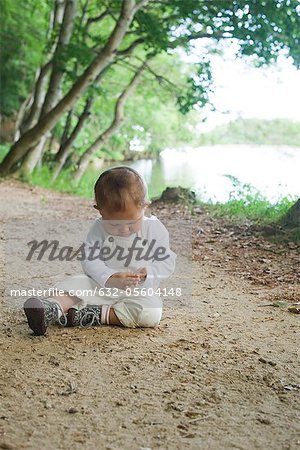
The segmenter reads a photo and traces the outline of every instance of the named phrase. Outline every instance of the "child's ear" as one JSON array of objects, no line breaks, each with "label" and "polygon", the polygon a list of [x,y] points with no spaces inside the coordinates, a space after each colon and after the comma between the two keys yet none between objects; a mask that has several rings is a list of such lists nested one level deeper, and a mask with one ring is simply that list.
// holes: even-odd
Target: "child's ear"
[{"label": "child's ear", "polygon": [[103,216],[103,209],[99,207],[97,206],[99,205],[93,205],[94,208],[98,211],[101,216]]},{"label": "child's ear", "polygon": [[93,206],[101,215],[101,210],[97,205],[93,205]]}]

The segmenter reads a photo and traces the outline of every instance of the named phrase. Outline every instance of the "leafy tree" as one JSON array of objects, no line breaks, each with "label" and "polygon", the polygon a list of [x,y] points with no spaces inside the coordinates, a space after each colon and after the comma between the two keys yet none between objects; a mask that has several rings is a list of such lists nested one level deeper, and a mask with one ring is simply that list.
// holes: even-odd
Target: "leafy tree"
[{"label": "leafy tree", "polygon": [[38,0],[28,0],[22,3],[9,0],[0,0],[0,52],[1,74],[1,93],[0,114],[6,116],[12,116],[19,109],[21,105],[27,98],[34,80],[36,69],[42,64],[44,57],[43,48],[48,41],[47,30],[49,20],[50,10],[48,3]]},{"label": "leafy tree", "polygon": [[[33,146],[38,144],[43,138],[60,120],[65,113],[75,106],[79,99],[112,64],[116,63],[119,58],[130,57],[138,48],[142,48],[149,58],[164,52],[171,54],[178,48],[191,49],[194,40],[209,37],[217,41],[225,39],[238,39],[240,43],[239,55],[257,55],[257,64],[266,64],[275,59],[282,48],[286,48],[294,60],[295,65],[300,66],[299,39],[299,3],[295,0],[250,1],[236,0],[229,3],[222,0],[210,2],[199,0],[137,0],[109,1],[100,6],[96,0],[92,0],[80,7],[90,6],[83,11],[86,18],[83,24],[78,16],[69,42],[60,59],[59,71],[65,74],[60,80],[60,89],[63,95],[37,122],[31,129],[27,130],[13,146],[0,165],[0,172],[3,176],[13,170],[15,166],[19,165]],[[210,81],[209,61],[203,60],[190,78],[186,88],[177,99],[182,112],[187,112],[196,104],[205,102],[206,89],[202,84]],[[80,74],[75,70],[73,81],[71,75],[74,62],[78,53],[82,54],[78,64],[82,70]],[[72,1],[66,0],[65,7]]]}]

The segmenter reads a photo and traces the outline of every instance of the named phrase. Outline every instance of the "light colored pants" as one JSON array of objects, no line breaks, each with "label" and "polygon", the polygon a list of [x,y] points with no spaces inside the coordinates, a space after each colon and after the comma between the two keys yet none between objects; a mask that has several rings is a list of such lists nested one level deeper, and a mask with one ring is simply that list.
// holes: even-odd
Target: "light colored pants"
[{"label": "light colored pants", "polygon": [[81,300],[75,305],[79,309],[83,308],[87,305],[108,305],[113,306],[113,310],[120,321],[124,326],[133,328],[138,327],[154,327],[158,325],[161,319],[163,302],[159,296],[150,296],[134,295],[128,296],[125,292],[118,289],[111,289],[111,295],[105,295],[107,289],[102,288],[91,278],[84,274],[80,274],[71,276],[62,281],[55,284],[53,288],[66,292],[71,296],[75,296]]}]

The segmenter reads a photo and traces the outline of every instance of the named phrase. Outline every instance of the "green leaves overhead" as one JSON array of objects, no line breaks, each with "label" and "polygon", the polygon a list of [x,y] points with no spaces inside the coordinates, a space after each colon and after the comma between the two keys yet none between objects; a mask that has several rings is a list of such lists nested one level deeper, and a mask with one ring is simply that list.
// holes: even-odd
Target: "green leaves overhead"
[{"label": "green leaves overhead", "polygon": [[268,62],[277,57],[280,50],[285,48],[293,58],[296,66],[300,66],[300,5],[298,0],[253,0],[249,1],[239,0],[230,1],[224,0],[166,0],[164,1],[150,2],[147,7],[137,15],[137,32],[141,32],[157,46],[161,45],[161,49],[181,47],[188,48],[195,39],[200,39],[204,37],[210,37],[217,40],[235,38],[241,42],[240,55],[256,55],[264,62]]},{"label": "green leaves overhead", "polygon": [[177,96],[177,102],[179,109],[182,114],[185,114],[191,110],[195,106],[202,108],[208,103],[213,81],[212,76],[210,62],[203,60],[205,61],[195,64],[195,71],[192,75],[187,78],[187,86],[186,90],[182,94]]},{"label": "green leaves overhead", "polygon": [[[276,59],[282,48],[292,57],[296,66],[300,68],[300,5],[298,0],[162,0],[152,0],[137,13],[127,34],[121,48],[125,48],[137,39],[141,40],[140,46],[149,54],[158,54],[163,51],[171,53],[179,47],[187,50],[194,45],[195,40],[210,37],[218,41],[224,39],[237,39],[240,44],[239,55],[256,55],[256,65],[262,65]],[[15,0],[0,0],[1,15],[0,19],[1,57],[1,112],[10,116],[20,105],[32,88],[36,70],[46,59],[57,37],[58,28],[49,34],[50,17],[54,10],[55,0],[29,0],[22,2]],[[120,13],[121,0],[91,0],[77,2],[77,16],[72,39],[60,56],[61,68],[73,82],[91,62],[97,53],[104,47]],[[178,104],[182,111],[196,103],[195,94],[200,93],[201,87],[191,78],[188,83],[188,91],[179,96]],[[203,99],[206,92],[201,93]],[[207,78],[202,76],[204,83]],[[199,98],[199,105],[203,101]]]}]

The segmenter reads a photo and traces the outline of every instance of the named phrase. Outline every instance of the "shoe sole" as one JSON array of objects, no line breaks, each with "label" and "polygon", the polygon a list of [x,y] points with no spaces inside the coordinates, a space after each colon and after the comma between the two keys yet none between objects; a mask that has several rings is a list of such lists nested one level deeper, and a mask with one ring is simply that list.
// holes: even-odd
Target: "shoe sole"
[{"label": "shoe sole", "polygon": [[70,308],[68,311],[67,316],[67,325],[65,326],[69,327],[73,327],[76,325],[74,324],[75,318],[75,314],[76,310],[74,308]]},{"label": "shoe sole", "polygon": [[34,333],[34,334],[39,336],[45,334],[47,329],[45,318],[44,308],[42,303],[39,299],[35,298],[28,298],[24,304],[24,311],[28,321],[29,326]]}]

